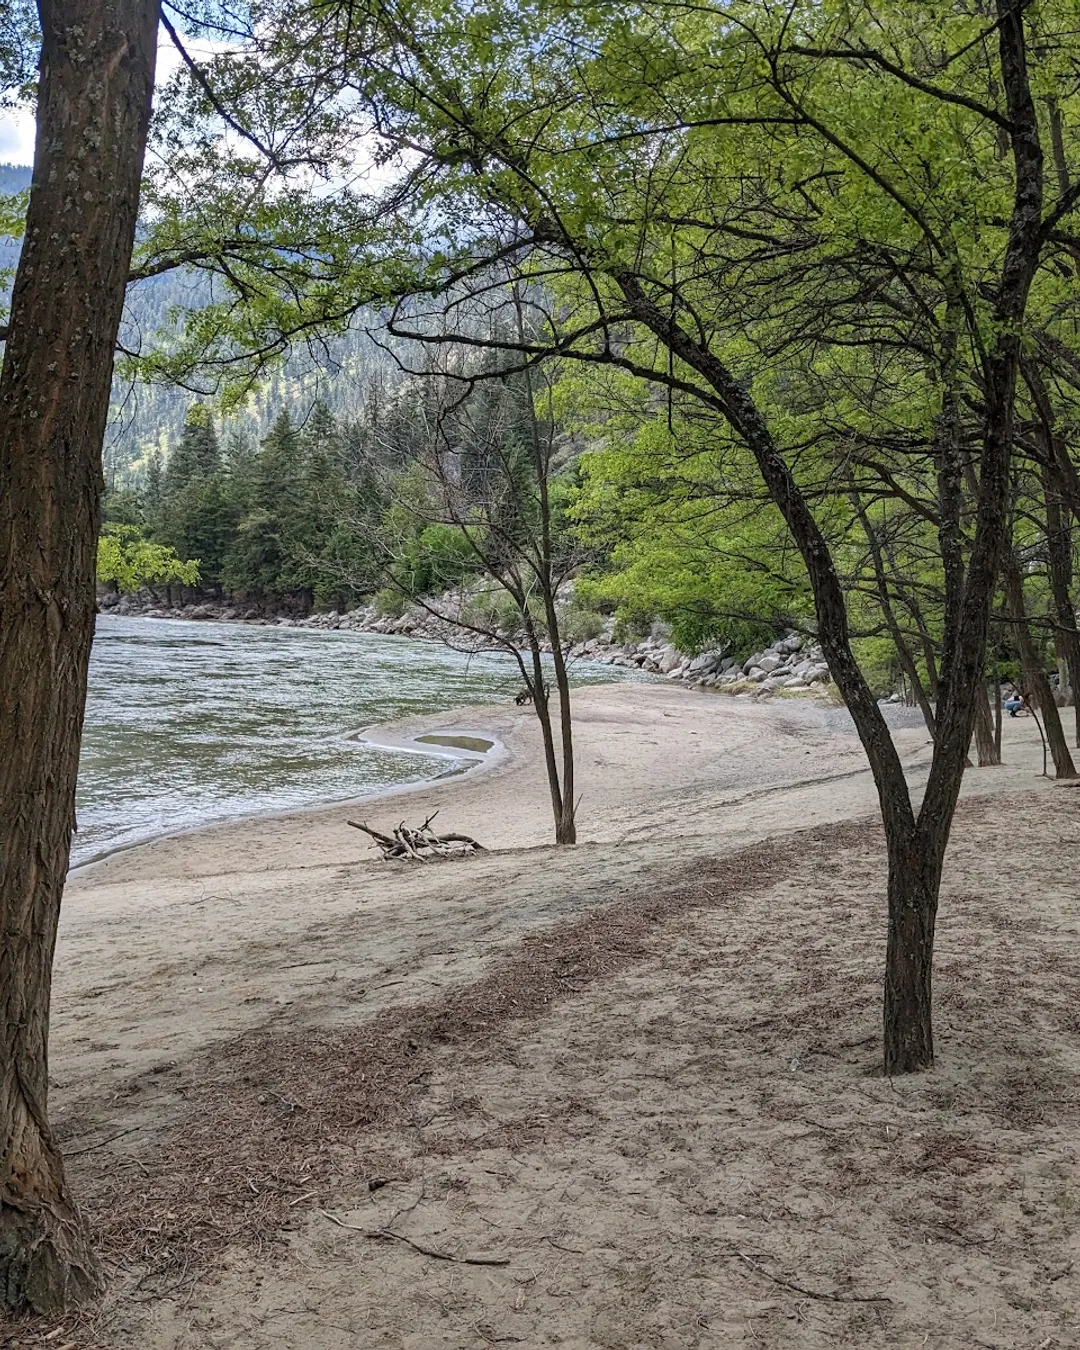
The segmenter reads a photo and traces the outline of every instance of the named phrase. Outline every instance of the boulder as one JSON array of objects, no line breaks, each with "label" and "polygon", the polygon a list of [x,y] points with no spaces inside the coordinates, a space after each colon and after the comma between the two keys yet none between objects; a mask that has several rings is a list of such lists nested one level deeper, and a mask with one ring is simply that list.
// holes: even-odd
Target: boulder
[{"label": "boulder", "polygon": [[692,673],[704,676],[714,673],[719,668],[722,659],[720,653],[713,652],[709,653],[701,653],[690,661],[689,669]]},{"label": "boulder", "polygon": [[782,664],[780,656],[772,654],[763,655],[757,662],[757,667],[768,674],[777,670]]},{"label": "boulder", "polygon": [[672,645],[668,644],[661,649],[658,658],[658,666],[660,673],[667,675],[676,669],[683,659],[681,655]]}]

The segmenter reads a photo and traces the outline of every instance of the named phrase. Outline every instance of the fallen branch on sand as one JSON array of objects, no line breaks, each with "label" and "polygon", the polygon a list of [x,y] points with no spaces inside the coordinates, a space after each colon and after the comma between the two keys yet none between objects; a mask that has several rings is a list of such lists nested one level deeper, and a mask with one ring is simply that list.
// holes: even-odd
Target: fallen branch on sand
[{"label": "fallen branch on sand", "polygon": [[400,859],[423,862],[436,858],[445,858],[468,855],[478,851],[485,851],[483,846],[469,836],[457,833],[437,835],[430,827],[438,811],[427,818],[419,828],[413,829],[406,826],[403,822],[389,835],[376,831],[364,823],[348,820],[349,825],[368,834],[382,850],[383,860]]},{"label": "fallen branch on sand", "polygon": [[847,1303],[883,1304],[893,1302],[886,1296],[845,1294],[827,1291],[816,1291],[776,1275],[771,1272],[740,1250],[732,1250],[725,1254],[741,1260],[758,1274],[768,1279],[779,1286],[809,1298],[828,1302]]},{"label": "fallen branch on sand", "polygon": [[328,1210],[317,1210],[320,1214],[339,1227],[360,1233],[364,1236],[373,1239],[387,1241],[396,1241],[404,1244],[423,1255],[457,1264],[480,1266],[507,1266],[511,1263],[509,1258],[491,1256],[458,1256],[418,1242],[390,1228],[371,1229],[346,1222]]}]

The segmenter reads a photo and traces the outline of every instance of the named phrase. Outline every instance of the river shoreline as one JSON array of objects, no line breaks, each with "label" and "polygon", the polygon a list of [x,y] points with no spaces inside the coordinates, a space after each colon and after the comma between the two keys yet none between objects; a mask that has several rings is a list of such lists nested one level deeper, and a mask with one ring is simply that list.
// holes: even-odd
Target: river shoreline
[{"label": "river shoreline", "polygon": [[[474,775],[499,767],[508,752],[492,732],[456,725],[449,727],[434,723],[430,730],[402,739],[387,732],[384,736],[379,727],[361,728],[340,738],[387,752],[441,758],[455,766],[432,776],[414,779],[365,793],[316,802],[303,809],[316,812],[341,808],[348,808],[424,790],[432,785],[467,774]],[[183,839],[213,828],[242,827],[245,822],[266,821],[295,816],[297,807],[255,810],[174,830],[154,831],[144,837],[101,850],[71,866],[67,874],[69,880],[87,875],[100,864],[129,851],[146,847],[162,841]],[[450,749],[441,751],[437,745],[416,743],[422,734],[490,737],[492,749],[482,754]]]},{"label": "river shoreline", "polygon": [[[100,618],[92,655],[77,804],[79,828],[71,863],[78,867],[117,849],[211,823],[352,800],[474,766],[476,746],[381,739],[378,728],[419,714],[426,722],[418,731],[454,733],[453,718],[468,720],[474,707],[513,701],[521,682],[514,662],[503,653],[461,654],[445,646],[377,635],[161,621],[147,623],[111,614]],[[592,662],[574,663],[573,686],[641,676]]]},{"label": "river shoreline", "polygon": [[[643,671],[685,684],[688,688],[755,695],[782,693],[786,696],[830,693],[833,681],[820,647],[812,637],[788,629],[759,651],[743,656],[731,655],[726,645],[686,654],[675,646],[663,625],[656,625],[648,638],[622,642],[614,639],[614,620],[608,619],[600,634],[568,644],[565,654],[568,661],[589,660]],[[246,626],[348,632],[435,642],[477,652],[515,651],[520,641],[510,632],[487,638],[455,627],[451,616],[461,607],[461,598],[447,595],[432,602],[431,609],[413,605],[397,616],[384,615],[374,606],[361,606],[346,612],[318,612],[304,616],[266,614],[244,605],[210,601],[167,608],[142,597],[103,595],[98,598],[103,612],[123,617],[240,624]],[[436,611],[441,610],[450,617],[440,619]],[[550,654],[550,643],[542,646]]]}]

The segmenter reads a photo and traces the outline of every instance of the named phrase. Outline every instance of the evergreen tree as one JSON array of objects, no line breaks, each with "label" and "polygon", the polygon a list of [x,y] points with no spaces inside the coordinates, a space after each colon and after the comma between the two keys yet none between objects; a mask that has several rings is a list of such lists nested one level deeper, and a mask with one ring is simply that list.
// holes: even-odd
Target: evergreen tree
[{"label": "evergreen tree", "polygon": [[165,494],[171,496],[178,492],[195,477],[208,477],[221,467],[220,447],[209,411],[203,404],[195,404],[188,412],[180,441],[170,456],[165,475]]},{"label": "evergreen tree", "polygon": [[186,561],[199,561],[201,581],[214,586],[220,584],[224,561],[235,527],[237,513],[231,500],[217,437],[209,412],[204,405],[196,404],[189,411],[180,441],[170,457],[163,476],[160,506],[153,521],[155,536]]},{"label": "evergreen tree", "polygon": [[148,457],[142,496],[143,513],[149,528],[153,531],[160,517],[164,499],[164,470],[160,451],[155,447]]}]

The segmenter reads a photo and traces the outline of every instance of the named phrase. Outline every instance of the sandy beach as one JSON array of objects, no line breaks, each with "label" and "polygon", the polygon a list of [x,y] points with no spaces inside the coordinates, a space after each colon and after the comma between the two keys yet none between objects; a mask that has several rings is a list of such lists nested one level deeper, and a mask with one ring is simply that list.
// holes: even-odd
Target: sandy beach
[{"label": "sandy beach", "polygon": [[[581,844],[554,849],[535,722],[527,708],[471,708],[377,730],[385,738],[452,730],[498,739],[501,749],[479,770],[368,801],[214,827],[120,852],[71,876],[60,926],[52,1051],[54,1121],[114,1272],[104,1307],[68,1330],[76,1344],[165,1348],[537,1345],[598,1346],[1077,1345],[1069,1206],[1077,1172],[1080,1054],[1072,1047],[1080,794],[1042,779],[1038,734],[1029,719],[1006,723],[1006,767],[968,772],[943,903],[938,992],[940,1067],[896,1087],[875,1076],[884,879],[871,776],[843,713],[810,702],[709,697],[659,684],[619,685],[575,694]],[[441,825],[476,836],[491,852],[429,868],[381,863],[347,817],[385,828],[439,809]],[[1003,1271],[1045,1261],[1045,1297],[1008,1299]],[[929,760],[926,730],[912,725],[895,733],[916,788]],[[1025,1197],[1040,1209],[1020,1238]]]}]

